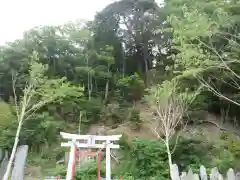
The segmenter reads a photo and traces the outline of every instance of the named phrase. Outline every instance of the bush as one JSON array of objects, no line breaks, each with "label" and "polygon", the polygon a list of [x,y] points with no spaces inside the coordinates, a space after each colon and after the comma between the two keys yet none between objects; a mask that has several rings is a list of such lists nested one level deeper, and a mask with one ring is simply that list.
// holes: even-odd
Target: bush
[{"label": "bush", "polygon": [[136,72],[135,74],[127,77],[121,78],[118,80],[117,85],[118,88],[124,98],[125,99],[130,102],[134,102],[141,99],[143,95],[145,86],[144,83],[144,82]]},{"label": "bush", "polygon": [[52,168],[46,168],[44,173],[47,175],[54,176],[60,176],[62,179],[62,177],[66,177],[67,170],[65,165],[56,165],[56,167]]},{"label": "bush", "polygon": [[123,120],[124,114],[121,114],[120,108],[119,105],[120,104],[115,103],[109,104],[105,107],[103,107],[100,118],[105,121],[103,122],[109,125],[112,125],[113,127],[117,127],[119,123],[120,124]]},{"label": "bush", "polygon": [[0,148],[10,150],[12,146],[14,139],[15,134],[18,123],[15,115],[14,108],[12,107],[8,104],[2,101],[1,97],[0,100]]},{"label": "bush", "polygon": [[137,139],[133,141],[133,144],[131,154],[134,159],[135,157],[135,161],[136,167],[133,172],[134,177],[139,178],[144,178],[148,179],[150,177],[157,177],[162,180],[170,178],[169,177],[168,161],[167,156],[166,149],[164,144],[158,141],[156,141],[140,140]]},{"label": "bush", "polygon": [[[79,168],[76,169],[75,178],[77,180],[96,180],[97,178],[97,169],[98,171],[97,163],[93,162],[95,163],[91,163],[83,167],[82,165],[81,169]],[[104,164],[101,164],[101,168],[100,171],[101,175],[105,176],[105,168]]]},{"label": "bush", "polygon": [[99,117],[101,112],[102,106],[101,99],[99,98],[94,98],[93,96],[91,100],[90,100],[86,98],[84,99],[82,98],[79,102],[79,107],[80,111],[82,111],[86,112],[86,120],[83,122],[82,123],[86,125],[86,126],[91,124],[95,122],[93,121],[99,120]]},{"label": "bush", "polygon": [[[112,165],[112,177],[117,177],[118,180],[121,175],[124,180],[140,179],[138,180],[169,180],[169,176],[168,159],[165,146],[161,141],[155,141],[136,139],[130,141],[126,135],[123,135],[119,142],[121,149],[120,148],[121,156],[119,156],[120,163],[116,166]],[[237,147],[235,150],[235,143],[232,145],[228,144],[232,141],[225,141],[224,147],[223,145],[217,146],[202,139],[193,139],[182,137],[180,137],[177,145],[172,157],[174,163],[178,165],[180,171],[188,171],[189,167],[195,172],[199,173],[199,169],[200,165],[204,165],[208,169],[215,167],[218,167],[220,171],[225,174],[229,167],[237,167],[236,163],[240,160],[237,158],[239,153]],[[86,166],[76,170],[75,180],[92,180],[97,178],[97,162],[92,162]],[[60,175],[65,178],[67,168],[63,169],[62,166],[57,166],[55,169],[51,169],[51,175]],[[103,160],[101,167],[101,173],[103,177],[105,174],[105,165]],[[174,139],[171,143],[171,150],[173,148],[175,141]]]},{"label": "bush", "polygon": [[161,142],[136,139],[131,142],[127,142],[129,141],[125,135],[124,137],[120,139],[120,145],[123,152],[122,153],[123,155],[121,159],[120,158],[120,163],[114,171],[117,177],[121,176],[137,179],[148,179],[151,177],[161,177],[163,180],[169,177],[168,175],[169,173],[167,166],[167,155],[165,152],[165,147]]},{"label": "bush", "polygon": [[129,111],[129,116],[128,121],[129,121],[133,124],[133,128],[136,129],[140,129],[142,121],[141,122],[140,115],[140,110],[138,108],[134,107],[132,108],[130,108]]},{"label": "bush", "polygon": [[[199,139],[189,138],[180,137],[178,141],[177,145],[172,157],[173,159],[173,163],[176,163],[178,166],[180,171],[186,171],[190,168],[192,168],[192,170],[199,170],[200,165],[204,165],[207,166],[211,163],[211,154],[213,146],[212,144],[204,142],[203,141]],[[172,140],[171,145],[172,147],[171,150],[175,144],[175,140]],[[209,164],[205,164],[208,163],[210,163]]]},{"label": "bush", "polygon": [[[137,179],[144,180],[149,179],[160,180],[169,179],[169,172],[167,155],[166,151],[165,146],[161,141],[153,141],[137,139],[134,140],[130,143],[125,135],[124,137],[120,139],[120,144],[123,151],[124,156],[120,160],[121,164],[115,170],[118,176],[122,175],[131,176]],[[233,166],[237,167],[236,162],[240,160],[235,158],[234,153],[229,151],[231,150],[225,149],[221,146],[216,146],[215,144],[208,142],[203,139],[190,138],[180,137],[178,143],[174,152],[172,156],[173,162],[177,164],[179,168],[179,171],[188,171],[190,167],[194,172],[199,172],[200,165],[203,165],[207,168],[219,167],[220,172],[224,173]],[[170,145],[172,150],[175,144],[174,138]],[[237,155],[238,151],[235,152]]]},{"label": "bush", "polygon": [[220,151],[223,158],[221,156],[218,158],[224,162],[221,164],[226,164],[221,168],[225,170],[230,167],[229,166],[233,168],[239,168],[240,166],[240,140],[238,139],[230,133],[222,133],[221,138],[222,139],[224,140],[224,144],[220,147],[221,149],[221,151]]},{"label": "bush", "polygon": [[[111,126],[113,127],[111,128],[115,128],[120,124],[127,120],[131,120],[131,118],[134,118],[134,114],[130,113],[132,112],[130,107],[130,111],[129,113],[129,108],[130,104],[125,102],[125,103],[120,104],[118,103],[114,103],[108,104],[104,107],[102,109],[100,117],[104,122],[105,123]],[[137,121],[137,120],[138,119],[134,120]]]}]

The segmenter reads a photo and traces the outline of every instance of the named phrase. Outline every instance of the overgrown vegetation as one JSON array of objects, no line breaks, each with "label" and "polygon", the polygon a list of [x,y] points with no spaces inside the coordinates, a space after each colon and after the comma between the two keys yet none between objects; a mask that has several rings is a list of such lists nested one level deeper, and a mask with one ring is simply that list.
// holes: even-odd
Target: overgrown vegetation
[{"label": "overgrown vegetation", "polygon": [[[240,143],[225,129],[227,135],[223,135],[221,140],[212,143],[189,137],[188,139],[180,137],[175,142],[179,129],[179,124],[192,124],[204,122],[204,114],[210,113],[220,117],[218,121],[211,122],[221,129],[221,125],[226,122],[237,128],[240,122],[238,113],[240,109],[239,97],[240,55],[240,24],[239,20],[240,0],[223,1],[213,0],[167,0],[160,7],[155,0],[120,0],[109,5],[95,16],[94,20],[90,22],[73,22],[60,26],[50,26],[36,27],[24,33],[23,38],[0,47],[0,93],[1,97],[0,110],[0,147],[12,151],[17,127],[21,124],[21,131],[19,135],[19,143],[27,142],[30,147],[31,158],[28,163],[46,165],[47,161],[55,162],[61,158],[64,152],[55,146],[60,144],[59,131],[78,132],[86,133],[92,124],[103,124],[112,128],[116,128],[123,123],[130,122],[133,131],[141,130],[142,123],[152,119],[141,119],[140,114],[146,109],[138,109],[140,100],[152,110],[155,104],[159,112],[157,116],[160,127],[169,120],[166,125],[172,125],[171,133],[157,131],[158,137],[166,140],[168,135],[168,145],[175,150],[171,155],[173,163],[177,163],[182,170],[191,166],[196,169],[201,163],[209,167],[217,165],[223,172],[230,167],[238,168]],[[123,148],[123,157],[115,175],[146,179],[155,178],[163,179],[169,177],[169,171],[166,167],[169,157],[163,143],[144,140],[135,140],[130,145]],[[31,116],[27,115],[21,116],[22,109],[27,102],[31,111]],[[41,84],[35,89],[28,89],[29,85],[37,82]],[[23,98],[31,90],[29,101]],[[31,109],[35,104],[47,101],[36,108]],[[208,149],[209,155],[202,154],[202,149]],[[174,88],[174,97],[170,93]],[[178,107],[179,112],[173,116]],[[37,160],[34,154],[40,155]],[[44,67],[44,71],[38,72]],[[156,114],[156,108],[152,112]],[[35,70],[33,71],[33,60]],[[127,147],[129,152],[125,151]]]},{"label": "overgrown vegetation", "polygon": [[[122,147],[122,157],[120,165],[114,167],[112,171],[112,175],[117,178],[122,177],[126,179],[137,179],[144,180],[148,179],[159,180],[169,180],[169,169],[165,167],[168,166],[168,156],[166,152],[166,147],[164,143],[160,141],[153,141],[137,139],[133,140],[130,144],[123,138],[120,143]],[[181,171],[185,171],[192,167],[193,172],[198,172],[200,164],[204,164],[209,170],[213,167],[218,167],[222,173],[226,173],[229,167],[236,167],[237,163],[239,164],[235,154],[237,151],[234,152],[225,146],[232,141],[223,141],[221,146],[216,146],[212,143],[201,140],[203,139],[193,138],[180,138],[175,152],[173,157],[174,163],[178,164]],[[77,170],[76,177],[75,175],[76,180],[81,180],[83,179],[92,180],[97,178],[97,170],[96,161],[83,168]],[[64,177],[67,169],[61,170],[55,169],[56,175],[60,174]],[[101,170],[101,174],[105,174],[105,167],[102,163]],[[175,146],[175,142],[173,140],[170,146]]]}]

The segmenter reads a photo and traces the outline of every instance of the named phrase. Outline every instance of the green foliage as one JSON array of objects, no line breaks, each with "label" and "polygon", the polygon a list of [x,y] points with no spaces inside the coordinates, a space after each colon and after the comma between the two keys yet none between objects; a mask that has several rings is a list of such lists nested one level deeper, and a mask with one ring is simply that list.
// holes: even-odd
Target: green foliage
[{"label": "green foliage", "polygon": [[104,107],[101,113],[101,119],[102,119],[107,123],[110,125],[116,126],[122,122],[122,118],[120,113],[119,112],[119,104],[109,104],[105,107]]},{"label": "green foliage", "polygon": [[134,178],[133,177],[126,174],[127,175],[120,176],[123,178],[121,179],[128,180],[134,180]]},{"label": "green foliage", "polygon": [[183,109],[188,108],[189,105],[191,105],[199,93],[201,89],[200,89],[197,91],[192,91],[191,93],[191,90],[187,88],[187,89],[182,90],[178,80],[176,79],[174,79],[170,81],[165,81],[161,84],[158,84],[150,89],[148,90],[149,94],[150,95],[146,96],[146,99],[149,103],[149,105],[156,106],[165,106],[170,103],[172,103],[169,101],[173,101],[178,104],[176,105],[182,106]]},{"label": "green foliage", "polygon": [[89,125],[99,120],[101,114],[102,106],[101,99],[97,98],[91,98],[91,100],[89,100],[86,98],[81,98],[78,102],[78,104],[80,111],[85,111],[86,113],[86,119],[84,119],[83,124]]},{"label": "green foliage", "polygon": [[[174,163],[177,163],[179,168],[181,171],[185,171],[189,169],[187,168],[191,168],[194,170],[199,170],[199,165],[202,165],[209,166],[209,164],[205,164],[211,162],[211,151],[213,147],[213,145],[209,143],[206,143],[199,139],[189,138],[179,138],[176,148],[176,149],[173,154],[173,159]],[[173,139],[172,144],[173,147],[175,142]],[[202,151],[202,149],[206,150],[207,151]]]},{"label": "green foliage", "polygon": [[[231,105],[232,110],[230,114],[234,116],[237,108],[232,106],[231,103],[235,104],[239,107],[238,98],[237,87],[239,83],[239,51],[234,47],[239,46],[239,23],[238,18],[240,14],[234,10],[239,9],[238,1],[225,2],[227,1],[187,1],[171,0],[166,2],[166,12],[169,16],[168,21],[172,28],[171,48],[174,53],[169,54],[169,58],[173,60],[174,64],[171,68],[175,75],[181,80],[185,79],[195,88],[204,84],[205,89],[214,93],[218,98],[212,96],[208,93],[203,94],[206,98],[210,99],[210,102],[218,100],[216,104],[211,104],[218,114],[222,106],[220,105],[222,98],[228,101],[226,103]],[[196,81],[188,81],[193,78]],[[180,9],[179,7],[184,7]]]},{"label": "green foliage", "polygon": [[66,169],[65,165],[56,165],[56,167],[51,168],[47,168],[44,173],[47,175],[50,174],[53,176],[57,176],[64,177],[66,176]]},{"label": "green foliage", "polygon": [[[169,179],[169,171],[167,167],[168,165],[167,155],[166,151],[165,146],[162,141],[152,141],[140,139],[136,139],[131,142],[130,143],[126,136],[123,136],[120,141],[121,148],[123,151],[123,155],[121,160],[121,164],[113,171],[119,175],[124,175],[132,177],[135,179]],[[207,141],[202,137],[201,139],[195,138],[190,138],[180,137],[172,157],[174,163],[178,164],[180,171],[188,171],[189,167],[195,172],[199,172],[199,168],[201,164],[208,168],[218,167],[221,172],[224,173],[238,161],[234,153],[228,150],[223,148],[223,146],[217,146],[214,144]],[[171,139],[170,146],[173,148],[175,145],[175,139]],[[238,151],[234,152],[237,153]]]},{"label": "green foliage", "polygon": [[48,112],[44,112],[40,114],[35,114],[34,117],[33,117],[26,122],[23,128],[23,130],[20,137],[27,138],[28,144],[32,150],[39,151],[40,151],[42,147],[48,147],[57,142],[59,138],[58,135],[59,134],[61,129],[63,129],[64,125],[63,122],[56,119],[52,116],[50,116]]},{"label": "green foliage", "polygon": [[6,103],[0,99],[1,103],[0,101],[0,127],[3,128],[9,125],[10,123],[11,125],[11,121],[15,118],[12,110],[10,105]]},{"label": "green foliage", "polygon": [[136,72],[135,74],[127,77],[120,78],[117,82],[117,86],[122,94],[124,98],[125,99],[129,101],[135,101],[140,100],[143,95],[144,91],[144,82]]},{"label": "green foliage", "polygon": [[[97,179],[97,170],[98,172],[97,162],[94,162],[90,163],[85,165],[87,166],[77,168],[76,170],[75,179],[80,180],[92,180]],[[100,169],[100,173],[103,177],[106,174],[105,169],[105,165],[102,163],[100,167],[101,167]]]},{"label": "green foliage", "polygon": [[12,143],[13,139],[11,139],[12,137],[12,133],[13,133],[11,129],[9,128],[13,125],[16,125],[16,118],[14,114],[13,110],[12,110],[10,105],[2,101],[0,104],[0,147],[3,148],[10,148],[10,146]]},{"label": "green foliage", "polygon": [[[92,162],[88,163],[83,166],[78,166],[76,167],[75,176],[74,178],[77,180],[92,180],[97,179],[97,173],[98,169],[97,166],[97,162]],[[55,176],[66,177],[66,167],[65,167],[61,165],[57,165],[56,167],[51,169],[46,172]],[[105,166],[102,162],[101,165],[100,173],[103,177],[105,174]]]},{"label": "green foliage", "polygon": [[[222,133],[221,137],[223,141],[223,145],[224,151],[220,152],[223,154],[225,154],[229,153],[231,158],[227,157],[229,158],[227,160],[226,155],[224,159],[222,157],[222,160],[226,162],[227,161],[229,166],[234,167],[238,167],[240,165],[239,162],[240,155],[239,151],[240,147],[240,140],[236,138],[233,134],[227,133]],[[222,165],[219,162],[220,166]],[[227,168],[222,167],[225,169]]]},{"label": "green foliage", "polygon": [[[120,177],[130,179],[137,179],[144,180],[149,179],[158,180],[165,179],[169,179],[169,169],[167,168],[168,164],[166,149],[165,145],[160,141],[152,141],[140,139],[135,139],[131,141],[124,134],[119,143],[121,147],[120,154],[120,164],[112,166],[112,177]],[[203,138],[199,139],[193,138],[187,138],[181,137],[179,140],[175,150],[173,154],[173,162],[179,165],[179,171],[188,171],[189,167],[195,172],[199,172],[200,165],[204,165],[207,169],[211,169],[213,167],[218,167],[222,173],[226,173],[227,170],[238,162],[238,158],[230,151],[226,145],[222,146],[217,146],[212,143],[208,142]],[[97,178],[97,162],[92,162],[83,167],[77,169],[75,178],[92,180]],[[66,167],[65,169],[58,165],[56,168],[49,168],[52,170],[47,174],[60,175],[65,178],[66,172]],[[101,173],[103,176],[105,172],[104,160],[101,164]],[[170,146],[175,146],[175,141],[174,139],[170,142]],[[235,153],[239,153],[236,150]],[[228,141],[224,141],[225,143]],[[41,163],[40,161],[37,163]]]},{"label": "green foliage", "polygon": [[135,140],[136,141],[133,141],[132,153],[131,151],[132,156],[135,156],[135,162],[138,168],[136,168],[133,172],[135,176],[147,178],[148,177],[156,177],[163,178],[163,179],[168,177],[169,172],[167,168],[167,156],[164,144],[155,141],[151,141]]},{"label": "green foliage", "polygon": [[127,111],[129,111],[129,115],[128,122],[129,120],[132,124],[134,129],[140,129],[142,121],[140,117],[140,110],[138,108],[134,107],[132,108],[131,108]]},{"label": "green foliage", "polygon": [[47,104],[44,102],[53,102],[57,100],[60,101],[65,97],[77,97],[82,95],[83,88],[81,87],[74,86],[70,83],[66,81],[66,78],[56,79],[49,79],[45,74],[48,69],[48,67],[49,66],[38,63],[38,58],[36,53],[34,53],[32,58],[31,59],[29,74],[29,80],[25,90],[23,91],[27,91],[27,87],[31,91],[26,93],[28,93],[32,96],[38,97],[40,102],[44,105]]},{"label": "green foliage", "polygon": [[[27,139],[31,152],[41,154],[32,164],[52,164],[64,153],[58,149],[50,149],[51,144],[59,142],[59,130],[65,130],[71,132],[78,132],[80,111],[86,113],[81,122],[81,132],[86,132],[90,125],[99,122],[109,125],[114,128],[128,120],[136,129],[141,127],[140,110],[134,106],[145,95],[145,86],[149,90],[145,100],[150,107],[154,106],[165,107],[172,101],[184,110],[185,115],[192,121],[204,118],[202,111],[213,111],[219,115],[222,109],[229,107],[229,116],[235,117],[238,122],[240,73],[239,58],[239,26],[239,1],[197,0],[166,0],[165,6],[159,7],[154,0],[149,1],[141,0],[120,0],[109,5],[96,15],[93,22],[76,22],[58,26],[49,26],[37,27],[27,31],[21,39],[0,47],[0,95],[4,102],[0,102],[0,147],[11,149],[18,122],[17,121],[13,95],[12,82],[16,85],[16,100],[19,107],[23,107],[23,94],[30,93],[30,98],[20,139]],[[168,178],[165,149],[162,143],[136,140],[131,143],[125,143],[124,148],[125,158],[115,173],[118,178],[121,174],[126,178],[161,179]],[[209,167],[218,166],[223,172],[231,165],[240,166],[235,160],[240,158],[238,141],[227,138],[221,147],[216,147],[211,144],[193,139],[181,139],[173,156],[173,160],[184,170],[190,166],[196,170],[201,163]],[[86,178],[95,178],[95,169]],[[207,149],[209,154],[202,154],[201,149]],[[62,167],[57,167],[56,172],[60,172]],[[88,174],[85,170],[77,174]],[[13,76],[16,72],[16,82]]]},{"label": "green foliage", "polygon": [[129,108],[129,104],[122,104],[116,103],[112,102],[114,103],[108,104],[102,108],[101,114],[100,118],[101,116],[102,121],[111,126],[114,128],[121,124],[122,123],[126,121],[131,121],[132,116],[131,115],[131,110]]},{"label": "green foliage", "polygon": [[121,139],[120,137],[119,143],[121,150],[128,151],[131,149],[132,145],[129,143],[132,143],[128,141],[130,141],[127,135],[123,133]]}]

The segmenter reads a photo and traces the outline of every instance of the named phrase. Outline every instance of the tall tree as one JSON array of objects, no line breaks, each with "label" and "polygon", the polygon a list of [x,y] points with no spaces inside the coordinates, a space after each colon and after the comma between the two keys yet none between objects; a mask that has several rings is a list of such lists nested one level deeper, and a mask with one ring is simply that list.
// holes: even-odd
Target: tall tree
[{"label": "tall tree", "polygon": [[239,82],[239,49],[238,51],[239,43],[239,8],[238,1],[214,1],[216,0],[208,1],[181,1],[169,0],[165,2],[170,16],[169,21],[173,29],[172,49],[174,49],[176,53],[171,56],[174,62],[174,66],[172,68],[178,76],[184,79],[199,80],[197,83],[193,83],[193,86],[201,85],[205,85],[206,89],[211,91],[216,95],[220,97],[218,100],[219,102],[223,99],[227,100],[236,105],[239,104],[238,86]]},{"label": "tall tree", "polygon": [[20,133],[24,122],[28,119],[38,110],[44,106],[55,101],[64,97],[74,90],[77,93],[82,93],[82,88],[75,87],[70,84],[65,82],[65,78],[59,79],[49,79],[44,75],[47,70],[47,66],[38,63],[38,59],[36,54],[34,53],[31,59],[29,75],[27,80],[25,83],[25,87],[21,90],[23,91],[23,95],[19,97],[16,93],[17,77],[13,75],[12,84],[13,82],[13,93],[15,104],[18,123],[18,127],[16,132],[15,139],[8,165],[6,171],[4,175],[3,180],[8,180],[13,162],[16,152],[19,140]]},{"label": "tall tree", "polygon": [[[158,6],[154,0],[149,1],[143,0],[123,0],[111,4],[107,7],[96,17],[96,21],[98,32],[111,32],[112,36],[121,40],[121,42],[124,48],[124,51],[127,57],[125,61],[121,63],[122,68],[119,68],[120,70],[130,74],[137,72],[143,76],[152,68],[153,54],[152,49],[154,46],[154,34],[157,26],[162,23],[158,23],[162,19],[158,16],[160,15]],[[103,40],[105,43],[110,41]]]}]

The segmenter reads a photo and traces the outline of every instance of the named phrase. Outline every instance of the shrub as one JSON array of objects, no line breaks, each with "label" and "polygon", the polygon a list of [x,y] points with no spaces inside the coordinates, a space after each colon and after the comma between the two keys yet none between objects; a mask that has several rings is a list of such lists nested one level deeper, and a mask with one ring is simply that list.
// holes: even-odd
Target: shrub
[{"label": "shrub", "polygon": [[133,158],[135,158],[136,167],[133,173],[135,178],[144,178],[148,179],[150,177],[157,177],[161,179],[165,179],[169,178],[169,171],[167,167],[168,167],[166,150],[164,144],[158,141],[154,141],[140,140],[137,139],[133,141],[132,151],[131,154]]},{"label": "shrub", "polygon": [[141,99],[143,95],[145,86],[144,83],[144,82],[136,72],[135,74],[127,77],[121,78],[119,79],[117,83],[117,87],[119,88],[120,92],[122,92],[122,96],[125,97],[123,98],[131,102],[134,102]]},{"label": "shrub", "polygon": [[123,118],[124,115],[122,114],[121,113],[120,109],[119,104],[115,103],[110,104],[106,105],[106,107],[103,107],[101,114],[101,116],[100,116],[102,120],[109,125],[113,125],[111,126],[115,127],[122,122]]},{"label": "shrub", "polygon": [[[178,166],[180,171],[185,171],[191,168],[194,170],[199,170],[199,166],[201,165],[205,165],[205,166],[210,164],[211,160],[211,154],[213,146],[214,145],[204,142],[199,139],[180,137],[177,144],[176,148],[172,156],[174,164],[175,162]],[[173,140],[171,146],[175,146],[175,140]],[[206,164],[207,161],[209,164]]]},{"label": "shrub", "polygon": [[219,150],[221,153],[220,155],[224,156],[222,157],[224,158],[220,157],[218,158],[224,162],[221,163],[225,165],[221,168],[225,170],[226,170],[227,167],[228,169],[230,165],[233,168],[239,168],[240,166],[239,159],[240,161],[240,140],[236,138],[233,134],[224,132],[223,134],[222,132],[221,139],[225,140],[224,141],[224,143],[221,147],[221,151]]},{"label": "shrub", "polygon": [[[108,104],[104,107],[102,109],[100,117],[104,122],[105,123],[112,126],[112,128],[116,128],[118,125],[127,120],[131,120],[129,119],[133,117],[128,115],[132,115],[131,111],[129,112],[129,104],[127,103],[121,103],[123,104],[115,103],[110,103],[112,104]],[[131,110],[131,107],[130,109]]]},{"label": "shrub", "polygon": [[52,176],[55,176],[66,177],[67,170],[65,165],[55,165],[57,166],[53,168],[49,168],[45,170],[45,174]]},{"label": "shrub", "polygon": [[[97,164],[96,162],[92,162],[88,164],[85,165],[87,166],[81,166],[81,168],[77,168],[76,171],[75,176],[75,180],[96,180],[97,178],[97,173],[98,169]],[[100,171],[101,175],[104,176],[105,176],[105,165],[102,163],[101,162]]]},{"label": "shrub", "polygon": [[[138,139],[136,139],[129,143],[127,138],[125,135],[120,141],[121,148],[124,152],[123,151],[124,155],[121,160],[121,165],[117,168],[118,176],[122,174],[122,175],[131,176],[137,179],[149,179],[160,180],[169,179],[169,173],[167,157],[166,150],[164,144],[160,141],[153,141]],[[199,172],[200,165],[204,165],[207,169],[208,168],[218,167],[221,172],[224,173],[238,161],[238,159],[234,159],[234,154],[228,150],[224,150],[222,146],[215,146],[215,144],[208,142],[203,139],[179,137],[178,143],[174,152],[172,156],[173,162],[177,164],[179,168],[179,171],[186,171],[190,168],[195,172]],[[175,144],[174,138],[171,143],[172,149]]]},{"label": "shrub", "polygon": [[128,120],[132,123],[134,129],[140,129],[142,121],[141,122],[140,115],[140,110],[138,108],[134,107],[133,108],[129,108],[129,116]]},{"label": "shrub", "polygon": [[[121,149],[120,148],[121,156],[119,156],[120,164],[112,167],[112,177],[116,177],[119,179],[120,175],[125,180],[139,179],[140,180],[165,180],[169,179],[168,161],[165,146],[161,141],[155,141],[136,139],[130,141],[126,135],[123,135],[119,142]],[[214,167],[218,167],[220,171],[225,174],[229,167],[237,167],[238,155],[239,152],[235,143],[231,145],[228,143],[232,141],[225,141],[225,146],[218,146],[212,143],[205,141],[202,139],[180,137],[177,145],[172,157],[174,162],[178,165],[180,171],[188,171],[189,167],[195,172],[199,173],[199,169],[200,165],[204,165],[208,169]],[[76,170],[76,180],[92,180],[97,178],[97,163],[93,162],[86,166]],[[60,166],[51,172],[58,172],[58,174],[64,177],[65,169],[61,172],[58,171],[62,168]],[[103,161],[101,167],[101,174],[105,176],[105,166]],[[174,138],[171,143],[172,149],[175,144]]]}]

